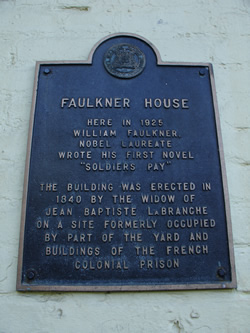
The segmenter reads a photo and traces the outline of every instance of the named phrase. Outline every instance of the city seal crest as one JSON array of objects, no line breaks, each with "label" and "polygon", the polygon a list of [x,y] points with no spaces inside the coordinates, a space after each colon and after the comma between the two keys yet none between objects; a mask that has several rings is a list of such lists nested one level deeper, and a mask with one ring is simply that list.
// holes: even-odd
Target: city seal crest
[{"label": "city seal crest", "polygon": [[119,78],[127,79],[132,78],[141,74],[145,67],[146,63],[146,59],[144,53],[137,47],[131,44],[124,43],[122,44],[117,44],[108,49],[104,56],[104,65],[107,71],[112,75]]}]

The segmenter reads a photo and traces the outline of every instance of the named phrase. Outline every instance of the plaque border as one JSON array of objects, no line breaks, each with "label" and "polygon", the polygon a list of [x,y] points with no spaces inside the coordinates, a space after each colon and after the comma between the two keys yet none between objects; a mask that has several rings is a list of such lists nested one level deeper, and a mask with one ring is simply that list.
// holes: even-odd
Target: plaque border
[{"label": "plaque border", "polygon": [[[162,61],[159,51],[150,41],[140,35],[129,33],[115,33],[107,36],[98,41],[92,48],[87,59],[88,60],[77,60],[69,61],[65,60],[59,61],[36,61],[34,84],[30,118],[28,136],[25,170],[20,231],[18,262],[16,288],[17,291],[59,291],[74,292],[78,291],[87,292],[98,292],[141,291],[167,291],[221,289],[230,289],[237,288],[233,243],[232,228],[227,180],[223,147],[218,107],[216,95],[213,67],[211,63],[195,62],[168,62]],[[178,284],[177,283],[152,285],[147,284],[143,285],[138,284],[128,285],[46,285],[32,285],[22,284],[22,267],[23,259],[24,239],[28,185],[30,161],[34,119],[36,102],[38,83],[39,70],[41,65],[76,64],[84,64],[82,65],[92,64],[93,55],[98,47],[107,40],[117,37],[129,37],[141,40],[150,46],[156,55],[156,65],[181,66],[191,66],[208,67],[212,94],[212,101],[214,110],[217,139],[219,151],[223,191],[224,195],[226,223],[228,240],[229,261],[231,268],[231,282],[204,283]]]}]

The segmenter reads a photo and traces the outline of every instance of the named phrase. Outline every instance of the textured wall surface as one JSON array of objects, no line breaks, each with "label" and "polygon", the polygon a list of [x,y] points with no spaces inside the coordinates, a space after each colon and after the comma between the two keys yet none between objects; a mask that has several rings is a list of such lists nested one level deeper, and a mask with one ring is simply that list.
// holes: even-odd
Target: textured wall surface
[{"label": "textured wall surface", "polygon": [[[249,132],[250,124],[249,113],[250,97],[250,0],[244,0],[92,0],[0,0],[0,110],[1,114],[0,129],[1,160],[0,165],[0,210],[0,333],[48,333],[52,332],[121,333],[177,332],[214,333],[220,332],[239,333],[250,332],[250,220],[249,186],[250,166]],[[211,62],[214,68],[229,189],[238,287],[234,290],[211,291],[112,293],[19,293],[15,291],[21,207],[27,139],[34,78],[35,62],[39,60],[86,60],[93,45],[105,36],[119,32],[129,32],[138,34],[150,40],[158,49],[164,61]]]}]

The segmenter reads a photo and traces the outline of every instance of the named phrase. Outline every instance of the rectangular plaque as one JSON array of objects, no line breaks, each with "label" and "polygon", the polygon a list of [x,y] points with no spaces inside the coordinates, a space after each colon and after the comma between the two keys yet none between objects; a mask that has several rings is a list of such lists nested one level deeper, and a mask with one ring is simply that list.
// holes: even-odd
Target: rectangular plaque
[{"label": "rectangular plaque", "polygon": [[162,62],[156,48],[145,39],[135,35],[124,34],[109,36],[95,45],[87,61],[65,62],[41,62],[37,64],[28,148],[20,241],[17,290],[107,291],[234,288],[236,284],[233,254],[231,226],[213,75],[211,64]]}]

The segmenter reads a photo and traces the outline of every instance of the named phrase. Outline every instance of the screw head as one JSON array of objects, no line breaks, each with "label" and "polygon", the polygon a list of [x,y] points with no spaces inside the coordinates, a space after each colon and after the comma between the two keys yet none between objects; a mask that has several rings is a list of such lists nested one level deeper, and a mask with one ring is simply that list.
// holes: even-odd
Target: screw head
[{"label": "screw head", "polygon": [[32,269],[30,270],[28,270],[26,274],[27,278],[27,279],[32,280],[34,279],[36,274],[34,270]]},{"label": "screw head", "polygon": [[226,274],[226,271],[221,267],[217,270],[217,274],[220,278],[224,278]]},{"label": "screw head", "polygon": [[52,71],[48,68],[45,68],[43,72],[44,72],[45,75],[47,75]]},{"label": "screw head", "polygon": [[201,77],[204,77],[206,73],[205,69],[200,69],[199,74]]}]

